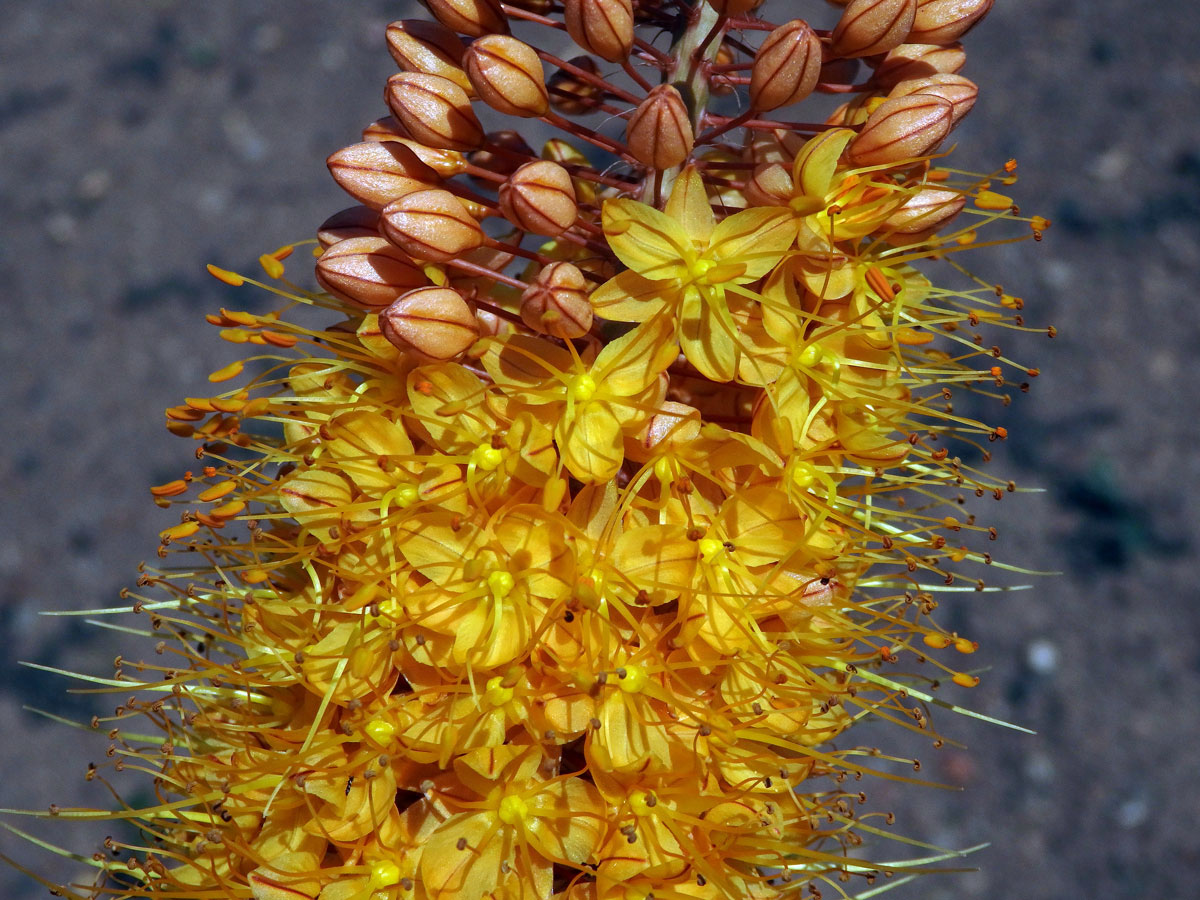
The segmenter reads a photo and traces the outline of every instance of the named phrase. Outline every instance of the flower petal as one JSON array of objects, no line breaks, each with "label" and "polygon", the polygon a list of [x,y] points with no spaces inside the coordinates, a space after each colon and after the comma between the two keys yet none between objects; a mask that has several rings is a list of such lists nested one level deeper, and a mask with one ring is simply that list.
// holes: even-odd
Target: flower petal
[{"label": "flower petal", "polygon": [[687,277],[688,263],[697,256],[690,237],[679,222],[662,212],[639,202],[623,198],[604,202],[602,214],[603,230],[615,255],[632,270],[652,280],[682,280]]},{"label": "flower petal", "polygon": [[744,210],[726,218],[713,230],[706,257],[727,265],[739,264],[743,269],[741,274],[731,278],[737,284],[756,280],[774,268],[796,239],[797,229],[795,217],[790,210],[775,208],[756,208]]},{"label": "flower petal", "polygon": [[620,423],[606,402],[589,402],[570,419],[564,419],[559,428],[557,435],[563,461],[573,476],[586,483],[594,483],[607,481],[616,476],[624,457],[622,436]]},{"label": "flower petal", "polygon": [[705,186],[695,166],[689,164],[676,180],[664,209],[665,214],[678,221],[694,242],[708,243],[713,232],[716,222]]},{"label": "flower petal", "polygon": [[680,345],[687,359],[706,377],[714,381],[728,382],[734,377],[736,365],[736,328],[724,302],[705,302],[696,291],[689,291],[682,306],[679,327]]},{"label": "flower petal", "polygon": [[650,280],[631,270],[625,270],[599,287],[589,298],[596,315],[606,320],[625,322],[642,322],[648,320],[661,310],[672,309],[677,301],[678,290],[668,282]]}]

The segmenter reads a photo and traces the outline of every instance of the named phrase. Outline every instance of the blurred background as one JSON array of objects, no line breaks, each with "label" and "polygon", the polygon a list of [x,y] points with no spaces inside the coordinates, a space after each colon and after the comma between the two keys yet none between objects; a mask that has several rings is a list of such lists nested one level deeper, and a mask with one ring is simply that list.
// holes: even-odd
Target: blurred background
[{"label": "blurred background", "polygon": [[[981,686],[960,700],[1038,732],[1030,737],[942,713],[934,722],[968,750],[917,748],[929,777],[963,791],[874,789],[872,805],[896,810],[899,830],[941,846],[992,845],[971,858],[975,873],[921,880],[890,895],[907,898],[1194,897],[1199,870],[1200,598],[1195,570],[1200,428],[1200,279],[1200,12],[1187,0],[1002,0],[969,38],[966,74],[982,86],[981,100],[957,133],[957,166],[986,172],[1017,156],[1022,180],[1013,192],[1024,210],[1054,220],[1045,238],[966,259],[976,271],[1026,299],[1029,322],[1057,325],[1060,337],[1004,336],[1005,351],[1041,371],[1029,395],[989,415],[1011,433],[992,468],[1042,492],[1012,495],[985,511],[1001,532],[996,558],[1062,576],[1022,579],[1032,590],[955,598],[952,627],[980,641]],[[147,488],[194,466],[191,445],[164,432],[161,409],[202,391],[206,374],[238,355],[202,319],[220,306],[267,310],[263,295],[225,287],[205,274],[206,262],[250,273],[259,254],[312,233],[325,216],[351,203],[327,175],[323,159],[383,113],[382,84],[395,69],[382,40],[386,22],[414,14],[412,2],[91,0],[6,0],[0,38],[0,269],[3,435],[0,484],[0,806],[107,804],[100,786],[83,784],[86,762],[104,755],[105,738],[46,722],[21,709],[28,704],[84,720],[121,699],[64,694],[66,679],[23,669],[19,660],[106,674],[122,641],[75,618],[47,618],[39,612],[113,605],[177,514],[153,507]],[[838,11],[820,0],[791,0],[766,7],[777,20],[799,15],[828,28]],[[0,896],[15,900],[44,896],[44,890],[0,866]],[[58,827],[57,838],[88,855],[106,830]],[[2,834],[0,850],[52,872],[54,864]],[[891,845],[879,856],[903,858],[906,848]]]}]

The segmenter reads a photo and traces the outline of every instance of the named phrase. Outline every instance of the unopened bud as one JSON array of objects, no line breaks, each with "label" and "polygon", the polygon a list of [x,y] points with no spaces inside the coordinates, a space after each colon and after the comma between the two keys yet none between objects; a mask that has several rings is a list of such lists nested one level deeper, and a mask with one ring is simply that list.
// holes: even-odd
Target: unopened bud
[{"label": "unopened bud", "polygon": [[526,231],[536,234],[551,237],[559,235],[574,224],[578,213],[578,208],[572,179],[567,171],[556,163],[544,160],[527,163],[518,168],[499,190],[499,207],[509,221]]},{"label": "unopened bud", "polygon": [[[563,69],[557,69],[551,76],[548,83],[548,90],[551,105],[557,110],[568,115],[577,115],[593,110],[597,104],[603,100],[604,92],[597,85]],[[598,68],[593,58],[589,56],[578,56],[567,61],[570,65],[594,75],[598,74]]]},{"label": "unopened bud", "polygon": [[408,147],[419,159],[441,178],[449,178],[462,173],[466,161],[462,154],[457,151],[432,148],[412,139],[394,117],[388,116],[371,123],[362,131],[363,141],[374,142],[393,141]]},{"label": "unopened bud", "polygon": [[918,0],[918,6],[910,37],[910,41],[933,44],[946,44],[957,40],[978,23],[991,9],[994,0]]},{"label": "unopened bud", "polygon": [[522,294],[520,306],[521,319],[533,330],[565,339],[581,337],[591,329],[593,313],[589,298],[588,282],[581,271],[575,265],[565,262],[554,262],[541,269],[533,283]]},{"label": "unopened bud", "polygon": [[862,93],[836,108],[834,112],[825,120],[825,124],[842,127],[853,127],[866,123],[872,104],[877,105],[881,100],[878,94],[870,93]]},{"label": "unopened bud", "polygon": [[908,80],[897,84],[889,94],[889,99],[917,94],[926,94],[940,97],[950,103],[952,108],[952,128],[973,108],[978,96],[978,87],[966,77],[955,74],[939,74],[921,78]]},{"label": "unopened bud", "polygon": [[952,121],[952,108],[949,102],[939,97],[926,94],[914,94],[885,101],[868,118],[862,129],[849,146],[849,157],[852,163],[859,166],[869,166],[894,163],[920,156],[933,150],[948,135]]},{"label": "unopened bud", "polygon": [[959,72],[965,64],[966,56],[961,44],[953,43],[945,45],[905,43],[889,52],[875,72],[875,81],[882,88],[886,90],[905,80],[943,73],[950,74]]},{"label": "unopened bud", "polygon": [[490,133],[486,137],[483,149],[472,152],[469,156],[471,163],[477,167],[503,175],[509,175],[522,165],[536,157],[534,151],[516,131],[504,130]]},{"label": "unopened bud", "polygon": [[777,162],[758,164],[747,181],[744,192],[747,203],[752,207],[769,206],[786,206],[792,198],[794,191],[794,185],[789,166]]},{"label": "unopened bud", "polygon": [[371,237],[354,237],[343,240],[329,247],[318,260],[315,273],[318,281],[329,293],[365,308],[377,310],[387,306],[409,290],[427,284],[428,280],[420,268],[399,249],[378,235]]},{"label": "unopened bud", "polygon": [[452,360],[464,353],[478,338],[478,325],[474,312],[458,292],[448,288],[424,287],[406,293],[379,314],[379,322],[383,335],[396,347],[425,361],[443,362]]},{"label": "unopened bud", "polygon": [[831,36],[830,49],[834,55],[844,57],[863,57],[885,52],[905,42],[912,27],[916,11],[917,0],[850,0]]},{"label": "unopened bud", "polygon": [[957,216],[967,203],[965,197],[953,191],[934,188],[927,188],[920,191],[895,213],[890,216],[879,231],[886,239],[896,243],[905,243],[921,239],[941,229]]},{"label": "unopened bud", "polygon": [[819,38],[806,22],[797,18],[773,30],[763,42],[753,64],[749,92],[752,109],[766,111],[798,102],[812,93],[821,74],[822,48]]},{"label": "unopened bud", "polygon": [[422,162],[409,147],[394,141],[379,142],[367,141],[342,148],[328,157],[327,165],[335,181],[353,197],[368,206],[379,209],[403,194],[429,187],[439,182],[437,174]]},{"label": "unopened bud", "polygon": [[478,37],[489,34],[506,34],[510,31],[507,18],[501,6],[500,0],[420,0],[439,22],[456,32],[471,37]]},{"label": "unopened bud", "polygon": [[632,0],[564,0],[564,14],[567,31],[574,42],[584,50],[610,62],[623,62],[627,60],[632,49],[634,37],[634,22]]},{"label": "unopened bud", "polygon": [[326,219],[319,228],[317,234],[318,241],[323,248],[327,248],[340,241],[356,237],[379,237],[378,229],[379,215],[377,211],[365,206],[355,206],[340,211]]},{"label": "unopened bud", "polygon": [[392,112],[415,140],[435,148],[464,151],[478,147],[482,142],[484,132],[472,108],[467,94],[454,82],[441,76],[418,73],[400,73],[389,77],[385,91],[385,99]]},{"label": "unopened bud", "polygon": [[661,85],[652,89],[628,120],[626,134],[630,153],[640,162],[650,167],[661,170],[679,165],[690,155],[694,142],[694,134],[686,107],[678,91],[672,85]]},{"label": "unopened bud", "polygon": [[717,12],[726,16],[741,16],[761,6],[764,0],[707,0],[708,4]]},{"label": "unopened bud", "polygon": [[438,75],[453,81],[465,91],[470,91],[470,83],[462,67],[463,47],[461,40],[453,31],[443,25],[423,20],[401,20],[387,25],[386,36],[389,52],[402,71]]},{"label": "unopened bud", "polygon": [[544,80],[544,72],[538,55],[530,46],[514,38],[503,35],[490,35],[476,39],[465,52],[464,59],[467,75],[477,95],[490,106],[503,114],[521,117],[535,117],[543,115],[549,108],[549,99]]},{"label": "unopened bud", "polygon": [[445,190],[423,190],[406,195],[387,205],[381,212],[381,229],[386,237],[415,259],[436,262],[446,262],[483,244],[484,234],[478,223],[469,213],[457,197]]}]

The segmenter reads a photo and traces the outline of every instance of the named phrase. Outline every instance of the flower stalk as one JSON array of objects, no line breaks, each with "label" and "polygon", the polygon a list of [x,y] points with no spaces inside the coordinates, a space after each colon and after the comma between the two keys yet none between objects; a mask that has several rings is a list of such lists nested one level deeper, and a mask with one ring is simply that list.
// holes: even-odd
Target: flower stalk
[{"label": "flower stalk", "polygon": [[[963,399],[1008,401],[1037,372],[1008,358],[994,336],[1001,329],[1027,330],[1022,300],[966,275],[957,254],[1042,233],[1049,222],[1023,216],[1001,190],[1015,181],[1015,161],[985,177],[944,167],[943,141],[976,100],[958,40],[991,3],[848,0],[823,23],[769,21],[773,6],[738,0],[696,2],[425,0],[433,19],[390,24],[386,42],[399,67],[384,91],[391,113],[327,160],[331,174],[357,204],[324,221],[314,239],[262,256],[264,280],[210,268],[226,284],[271,290],[285,305],[266,315],[224,309],[207,320],[248,357],[209,376],[214,392],[166,410],[168,429],[195,442],[198,467],[151,491],[180,521],[161,532],[161,567],[145,569],[126,599],[155,653],[90,683],[123,696],[115,715],[92,722],[111,736],[110,754],[87,778],[106,781],[127,767],[150,779],[158,801],[113,812],[55,810],[61,818],[126,818],[139,828],[91,858],[95,888],[59,887],[66,895],[277,900],[632,900],[678,896],[716,900],[875,892],[962,855],[952,849],[884,863],[863,841],[919,843],[892,832],[893,813],[871,807],[871,780],[919,781],[920,762],[853,744],[855,723],[876,717],[940,743],[934,707],[972,715],[956,699],[979,680],[968,665],[977,643],[941,624],[943,595],[987,589],[992,530],[970,503],[1017,489],[987,471],[988,446],[1008,433],[973,417]],[[317,291],[292,282],[286,262],[300,245],[314,248]],[[846,101],[827,115],[791,110],[816,94]],[[718,117],[709,102],[740,89],[744,111]],[[531,121],[558,132],[537,151],[526,142]],[[564,30],[582,55],[559,59]]]}]

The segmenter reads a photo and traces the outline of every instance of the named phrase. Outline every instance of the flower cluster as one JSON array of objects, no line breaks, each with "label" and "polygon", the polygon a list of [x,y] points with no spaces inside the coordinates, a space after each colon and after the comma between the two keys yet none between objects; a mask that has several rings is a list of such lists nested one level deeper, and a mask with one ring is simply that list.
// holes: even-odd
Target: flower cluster
[{"label": "flower cluster", "polygon": [[[114,896],[286,900],[768,898],[914,868],[850,857],[865,835],[890,835],[891,813],[865,809],[864,776],[908,780],[892,755],[834,740],[865,716],[928,734],[938,680],[970,688],[978,678],[958,668],[975,643],[937,624],[937,590],[985,587],[968,565],[992,563],[977,541],[996,535],[963,509],[966,494],[1002,496],[1014,486],[980,471],[988,443],[1006,435],[953,408],[959,395],[1006,398],[1027,374],[976,328],[1024,328],[1020,300],[987,283],[937,287],[921,263],[958,277],[954,254],[978,245],[982,226],[1015,226],[995,241],[1037,236],[1047,226],[992,189],[1014,181],[1015,162],[989,178],[945,169],[939,147],[976,98],[958,39],[990,9],[991,0],[840,0],[831,30],[761,18],[756,0],[424,0],[434,19],[390,24],[386,42],[400,69],[384,90],[390,113],[328,159],[333,177],[357,202],[318,229],[315,294],[283,278],[289,247],[262,258],[270,290],[332,319],[225,311],[209,317],[227,340],[253,348],[247,384],[167,410],[170,430],[195,439],[204,470],[154,489],[161,505],[185,504],[160,551],[185,563],[144,573],[134,609],[149,616],[159,656],[107,682],[139,693],[117,712],[110,765],[149,770],[161,803],[127,813],[143,833],[95,862]],[[488,120],[530,119],[556,133],[536,151],[520,130],[489,130]],[[809,98],[848,101],[804,123],[783,110]],[[161,732],[151,745],[120,722],[137,713]],[[226,383],[244,372],[240,362],[211,376]],[[829,6],[808,0],[804,12],[829,17]],[[569,37],[582,55],[556,56]]]}]

